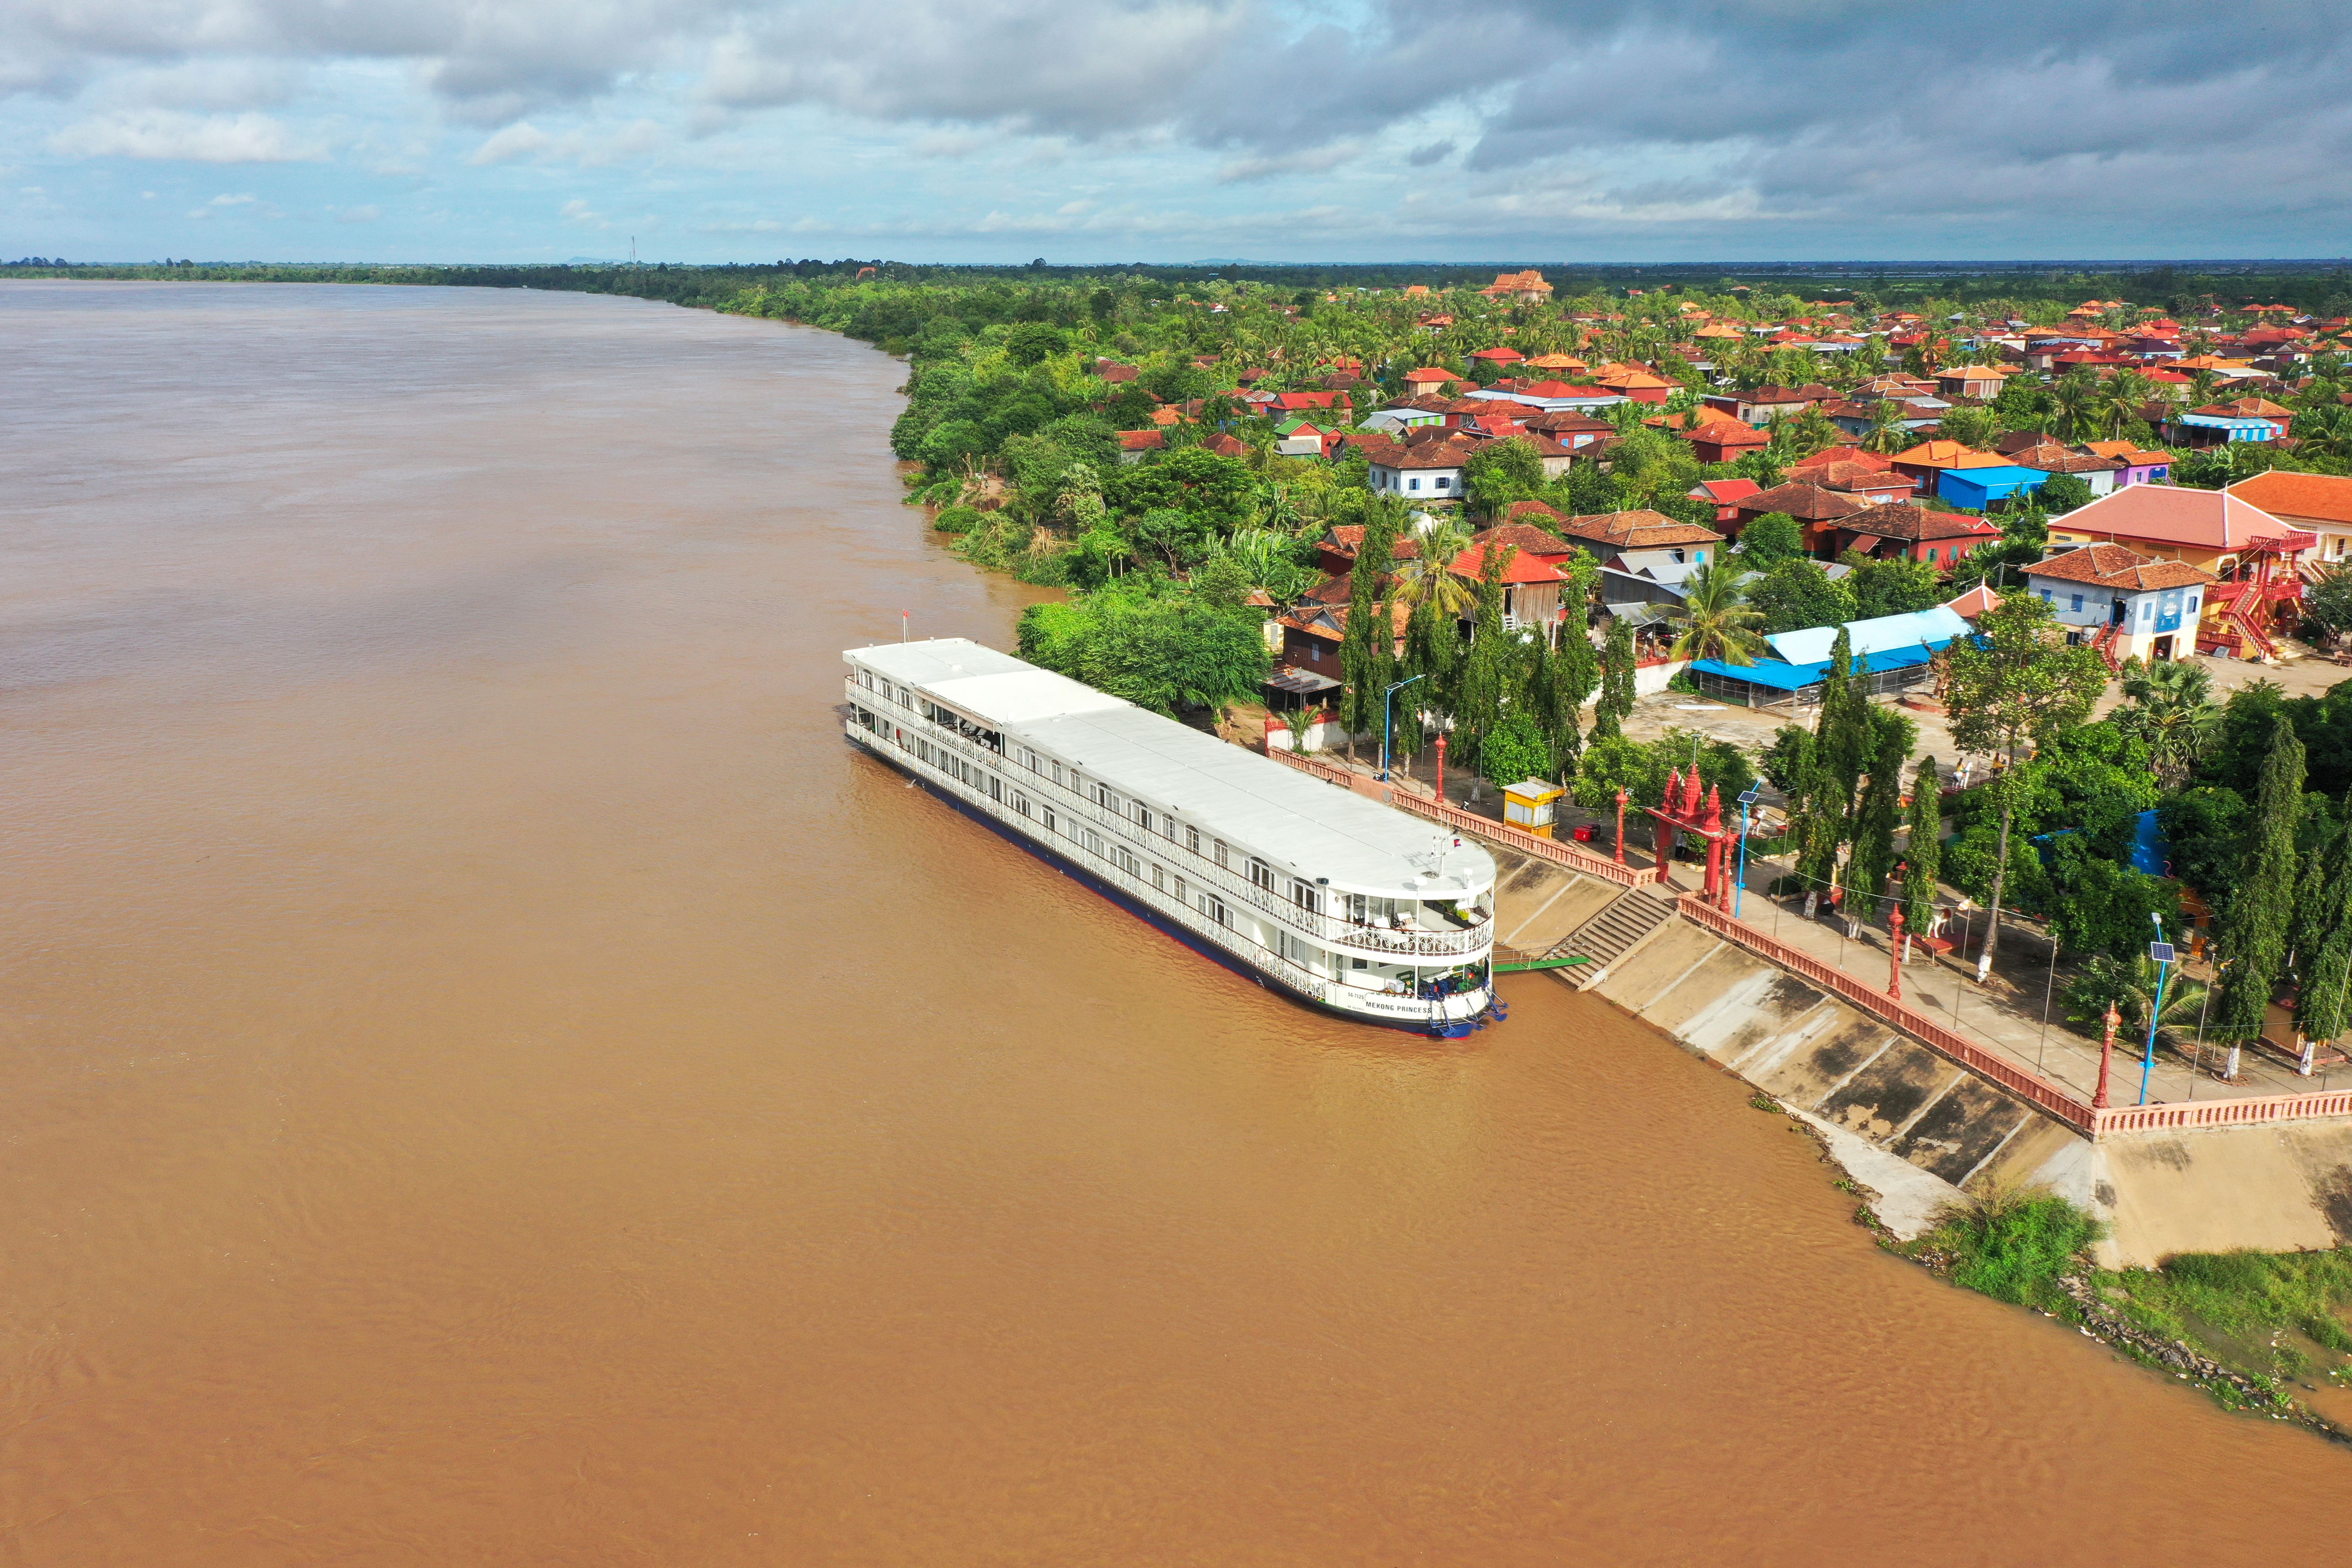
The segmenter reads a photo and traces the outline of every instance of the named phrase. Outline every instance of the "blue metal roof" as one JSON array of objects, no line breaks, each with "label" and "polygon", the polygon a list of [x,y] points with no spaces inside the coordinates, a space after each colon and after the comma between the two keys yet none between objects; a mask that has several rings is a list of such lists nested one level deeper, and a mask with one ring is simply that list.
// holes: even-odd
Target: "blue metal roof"
[{"label": "blue metal roof", "polygon": [[[1936,651],[1970,632],[1968,622],[1946,605],[1924,611],[1846,623],[1855,673],[1872,673],[1926,665]],[[1832,668],[1835,638],[1841,627],[1824,626],[1770,636],[1766,640],[1776,657],[1741,667],[1717,660],[1695,660],[1690,668],[1791,692],[1826,680]]]}]

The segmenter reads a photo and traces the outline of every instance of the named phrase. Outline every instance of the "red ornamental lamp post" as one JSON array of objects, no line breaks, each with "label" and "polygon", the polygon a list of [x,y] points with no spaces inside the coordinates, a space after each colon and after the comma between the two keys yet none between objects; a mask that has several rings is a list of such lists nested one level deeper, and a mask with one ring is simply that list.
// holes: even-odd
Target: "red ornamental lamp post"
[{"label": "red ornamental lamp post", "polygon": [[1440,805],[1445,804],[1444,779],[1444,767],[1447,741],[1444,733],[1441,732],[1436,741],[1436,799]]},{"label": "red ornamental lamp post", "polygon": [[1626,863],[1624,847],[1624,819],[1625,808],[1628,802],[1628,792],[1621,787],[1615,793],[1616,823],[1614,845],[1614,862],[1622,868]]},{"label": "red ornamental lamp post", "polygon": [[1902,996],[1901,984],[1902,929],[1904,922],[1903,910],[1898,907],[1892,911],[1890,918],[1890,976],[1887,993],[1890,1000],[1900,1001]]},{"label": "red ornamental lamp post", "polygon": [[2105,1109],[2109,1104],[2109,1088],[2115,1039],[2120,1020],[2116,1007],[2111,1003],[2105,1016],[2105,1027],[2099,1076],[2093,1103],[2094,1110]]}]

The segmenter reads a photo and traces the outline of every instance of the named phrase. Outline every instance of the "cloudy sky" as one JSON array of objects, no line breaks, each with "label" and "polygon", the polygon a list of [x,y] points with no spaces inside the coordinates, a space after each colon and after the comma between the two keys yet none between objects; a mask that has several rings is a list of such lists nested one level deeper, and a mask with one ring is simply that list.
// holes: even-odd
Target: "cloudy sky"
[{"label": "cloudy sky", "polygon": [[2345,256],[2352,242],[2352,6],[2342,0],[2256,0],[2221,8],[2162,0],[0,0],[0,258],[515,260],[615,256],[710,261],[850,255],[948,260],[1888,258]]}]

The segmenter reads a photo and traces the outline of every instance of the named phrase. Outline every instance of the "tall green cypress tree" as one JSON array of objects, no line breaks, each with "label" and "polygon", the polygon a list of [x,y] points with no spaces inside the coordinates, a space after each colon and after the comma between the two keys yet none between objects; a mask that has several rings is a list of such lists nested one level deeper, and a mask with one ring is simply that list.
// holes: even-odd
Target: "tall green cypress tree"
[{"label": "tall green cypress tree", "polygon": [[1612,617],[1601,655],[1601,695],[1596,710],[1592,739],[1613,738],[1621,734],[1622,720],[1632,712],[1635,699],[1634,685],[1635,650],[1631,625],[1622,616]]},{"label": "tall green cypress tree", "polygon": [[1904,858],[1903,899],[1906,930],[1923,937],[1935,912],[1940,862],[1940,781],[1933,757],[1923,759],[1915,775],[1906,823],[1908,833]]},{"label": "tall green cypress tree", "polygon": [[1878,897],[1895,863],[1895,834],[1901,822],[1902,774],[1916,729],[1907,718],[1890,710],[1868,710],[1873,735],[1867,778],[1855,816],[1855,826],[1843,908],[1850,930],[1874,917]]},{"label": "tall green cypress tree", "polygon": [[[1483,557],[1472,638],[1462,663],[1456,713],[1457,733],[1465,744],[1465,763],[1476,762],[1479,744],[1500,722],[1516,652],[1502,621],[1502,574],[1516,551],[1507,546],[1487,550]],[[1480,773],[1473,772],[1473,800],[1478,797]]]},{"label": "tall green cypress tree", "polygon": [[2312,902],[2303,911],[2303,934],[2298,940],[2307,947],[2296,959],[2302,975],[2296,1008],[2297,1031],[2312,1040],[2329,1041],[2345,1032],[2352,1001],[2352,826],[2339,831],[2323,853],[2314,857],[2321,870]]},{"label": "tall green cypress tree", "polygon": [[1392,565],[1396,521],[1384,508],[1371,512],[1350,573],[1349,614],[1340,647],[1343,685],[1341,717],[1349,736],[1349,754],[1353,760],[1357,734],[1376,731],[1383,721],[1383,694],[1393,675],[1393,635],[1385,598]]},{"label": "tall green cypress tree", "polygon": [[2222,960],[2217,1019],[2224,1037],[2240,1044],[2258,1036],[2285,960],[2299,870],[2294,837],[2300,822],[2305,767],[2305,749],[2287,719],[2276,720],[2272,742],[2262,767],[2255,803],[2242,854],[2242,879],[2227,900],[2219,933]]},{"label": "tall green cypress tree", "polygon": [[1814,804],[1835,813],[1841,841],[1853,837],[1859,781],[1872,763],[1875,743],[1874,711],[1867,698],[1865,679],[1854,675],[1850,634],[1841,626],[1832,646],[1832,670],[1823,693],[1819,734],[1823,759],[1836,791],[1831,799]]},{"label": "tall green cypress tree", "polygon": [[1584,742],[1579,731],[1582,706],[1601,684],[1600,658],[1591,640],[1590,608],[1593,583],[1597,580],[1598,563],[1590,553],[1579,546],[1569,557],[1561,595],[1564,614],[1559,634],[1559,648],[1550,664],[1547,732],[1552,741],[1556,768],[1563,782],[1573,779]]}]

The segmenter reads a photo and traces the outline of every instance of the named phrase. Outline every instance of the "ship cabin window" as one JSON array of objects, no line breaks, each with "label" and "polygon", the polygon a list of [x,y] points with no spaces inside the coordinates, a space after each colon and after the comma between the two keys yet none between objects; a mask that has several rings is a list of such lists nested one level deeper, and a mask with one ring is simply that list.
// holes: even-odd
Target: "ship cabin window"
[{"label": "ship cabin window", "polygon": [[1151,878],[1154,889],[1165,891],[1167,884],[1167,874],[1164,867],[1155,863],[1151,866]]},{"label": "ship cabin window", "polygon": [[1213,840],[1213,845],[1212,859],[1219,868],[1230,869],[1228,846],[1222,840]]},{"label": "ship cabin window", "polygon": [[1063,784],[1065,781],[1064,769],[1062,763],[1058,761],[1054,761],[1051,765],[1051,776],[1054,782],[1057,786]]},{"label": "ship cabin window", "polygon": [[1187,894],[1187,884],[1181,876],[1172,878],[1171,890],[1173,898],[1181,905],[1185,901]]},{"label": "ship cabin window", "polygon": [[1248,864],[1248,872],[1250,879],[1254,884],[1269,892],[1275,889],[1276,877],[1273,868],[1262,860],[1253,858]]},{"label": "ship cabin window", "polygon": [[1133,818],[1144,832],[1148,834],[1151,829],[1151,814],[1148,807],[1139,802],[1131,803]]},{"label": "ship cabin window", "polygon": [[1097,784],[1092,792],[1092,797],[1096,804],[1115,816],[1120,814],[1121,805],[1119,798],[1105,785]]},{"label": "ship cabin window", "polygon": [[1186,847],[1192,853],[1197,856],[1201,851],[1201,834],[1197,828],[1187,826],[1185,833]]},{"label": "ship cabin window", "polygon": [[1178,838],[1178,825],[1173,817],[1163,814],[1160,822],[1160,829],[1162,836],[1172,842]]},{"label": "ship cabin window", "polygon": [[1081,840],[1088,852],[1098,857],[1104,853],[1105,844],[1101,837],[1090,828],[1081,828],[1080,835]]},{"label": "ship cabin window", "polygon": [[1016,793],[1013,797],[1012,804],[1016,813],[1024,816],[1032,816],[1031,805],[1026,796]]},{"label": "ship cabin window", "polygon": [[1034,772],[1039,769],[1039,755],[1032,750],[1024,748],[1021,753],[1021,760],[1024,766]]},{"label": "ship cabin window", "polygon": [[1294,879],[1291,886],[1293,900],[1299,907],[1312,913],[1319,914],[1322,910],[1322,898],[1320,889],[1314,885],[1303,880]]},{"label": "ship cabin window", "polygon": [[1202,913],[1218,926],[1227,927],[1231,924],[1230,912],[1223,900],[1211,893],[1204,893],[1200,896],[1199,908]]},{"label": "ship cabin window", "polygon": [[875,688],[875,681],[871,671],[861,669],[858,675],[859,683],[869,691]]},{"label": "ship cabin window", "polygon": [[1057,830],[1057,821],[1056,815],[1052,807],[1045,807],[1040,810],[1039,819],[1045,831],[1051,832]]},{"label": "ship cabin window", "polygon": [[1357,893],[1340,894],[1342,913],[1352,923],[1391,928],[1396,927],[1402,910],[1409,910],[1412,900]]}]

